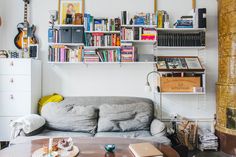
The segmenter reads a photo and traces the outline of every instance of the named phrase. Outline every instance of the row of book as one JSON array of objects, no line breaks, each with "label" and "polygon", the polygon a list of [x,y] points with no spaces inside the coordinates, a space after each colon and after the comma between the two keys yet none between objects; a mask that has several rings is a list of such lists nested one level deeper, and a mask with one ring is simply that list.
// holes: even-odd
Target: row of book
[{"label": "row of book", "polygon": [[59,31],[56,29],[48,29],[48,42],[51,43],[58,43],[59,35]]},{"label": "row of book", "polygon": [[121,49],[121,62],[134,62],[138,60],[138,57],[136,48],[133,46],[122,46]]},{"label": "row of book", "polygon": [[157,32],[155,28],[150,28],[134,27],[133,28],[127,27],[128,28],[124,27],[121,30],[121,39],[124,40],[157,40]]},{"label": "row of book", "polygon": [[158,20],[158,14],[154,13],[140,13],[136,14],[132,17],[130,16],[128,11],[122,11],[121,14],[121,21],[122,25],[134,25],[132,24],[137,25],[157,25],[158,21],[157,18]]},{"label": "row of book", "polygon": [[86,34],[86,46],[120,46],[120,35],[118,34],[112,34],[96,33],[89,33],[91,34]]},{"label": "row of book", "polygon": [[84,48],[80,47],[77,49],[73,49],[66,47],[54,47],[50,46],[49,48],[49,52],[48,59],[50,62],[82,62],[82,59],[83,49]]},{"label": "row of book", "polygon": [[205,46],[205,32],[187,33],[179,33],[167,32],[163,32],[159,31],[158,34],[158,46],[162,46],[179,47],[188,47],[201,46]]},{"label": "row of book", "polygon": [[119,31],[120,29],[121,22],[120,18],[109,19],[107,18],[95,18],[91,15],[89,13],[85,13],[84,16],[84,21],[85,31]]},{"label": "row of book", "polygon": [[120,55],[121,57],[120,49],[115,49],[117,50],[99,50],[98,49],[97,54],[99,57],[101,62],[121,62],[121,58]]},{"label": "row of book", "polygon": [[166,11],[162,10],[158,10],[157,13],[157,22],[158,20],[157,24],[158,28],[165,28],[170,26],[169,15]]},{"label": "row of book", "polygon": [[48,59],[50,62],[86,62],[84,63],[91,62],[133,62],[137,61],[137,54],[134,47],[132,46],[124,46],[120,49],[110,50],[104,50],[88,49],[84,49],[81,47],[77,49],[73,49],[66,47],[54,47],[50,46],[49,48],[49,52]]}]

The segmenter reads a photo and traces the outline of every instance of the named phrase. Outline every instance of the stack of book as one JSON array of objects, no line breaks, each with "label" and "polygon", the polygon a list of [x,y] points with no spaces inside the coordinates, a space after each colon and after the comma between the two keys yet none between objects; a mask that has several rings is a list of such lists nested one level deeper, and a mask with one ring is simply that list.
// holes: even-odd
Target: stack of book
[{"label": "stack of book", "polygon": [[58,30],[56,29],[48,29],[48,42],[51,43],[58,43]]},{"label": "stack of book", "polygon": [[110,31],[120,31],[121,27],[121,22],[120,18],[116,18],[114,19],[110,19]]},{"label": "stack of book", "polygon": [[155,28],[151,28],[135,27],[132,28],[128,27],[123,27],[121,30],[121,36],[122,40],[157,40],[157,32]]},{"label": "stack of book", "polygon": [[128,46],[122,46],[121,49],[121,62],[133,62],[137,61],[137,53],[134,46],[130,46],[126,45]]},{"label": "stack of book", "polygon": [[199,129],[198,136],[199,134],[199,143],[198,147],[201,151],[208,150],[216,150],[217,152],[219,144],[218,143],[218,137],[213,133],[209,130],[207,129]]},{"label": "stack of book", "polygon": [[107,18],[94,18],[91,14],[87,13],[85,13],[84,16],[84,23],[85,31],[119,31],[120,29],[121,22],[120,18],[109,19]]},{"label": "stack of book", "polygon": [[97,54],[99,57],[101,62],[120,62],[121,60],[120,55],[121,57],[120,50],[121,49],[118,49],[114,50],[99,50],[98,49]]},{"label": "stack of book", "polygon": [[98,18],[94,19],[94,31],[109,31],[109,22],[107,18]]},{"label": "stack of book", "polygon": [[[122,40],[134,40],[134,29],[132,28],[125,28],[124,26],[121,30],[121,36]],[[137,34],[137,31],[136,32]],[[139,34],[138,35],[139,37]]]},{"label": "stack of book", "polygon": [[141,36],[141,40],[157,40],[157,32],[155,28],[143,28],[143,32]]},{"label": "stack of book", "polygon": [[193,32],[189,33],[173,32],[158,31],[158,46],[162,46],[179,47],[183,46],[188,47],[201,46],[205,46],[205,32]]},{"label": "stack of book", "polygon": [[64,46],[58,47],[59,46],[55,47],[50,46],[49,49],[49,53],[48,60],[51,62],[82,62],[82,60],[83,48],[81,47],[78,49],[72,49]]},{"label": "stack of book", "polygon": [[134,25],[132,24],[137,25],[157,25],[158,21],[158,14],[154,13],[139,13],[135,15],[132,17],[130,17],[128,12],[126,11],[122,11],[121,14],[121,21],[122,25]]},{"label": "stack of book", "polygon": [[86,34],[86,46],[120,46],[120,35],[118,34],[106,34],[98,32],[99,33],[94,33]]},{"label": "stack of book", "polygon": [[85,63],[88,62],[99,62],[99,57],[94,49],[85,49],[83,55],[83,60]]},{"label": "stack of book", "polygon": [[93,31],[94,29],[93,30],[94,21],[94,17],[88,13],[85,13],[84,16],[84,25],[85,31]]},{"label": "stack of book", "polygon": [[176,28],[193,28],[194,17],[192,16],[182,16],[180,20],[177,20],[176,24],[175,25]]}]

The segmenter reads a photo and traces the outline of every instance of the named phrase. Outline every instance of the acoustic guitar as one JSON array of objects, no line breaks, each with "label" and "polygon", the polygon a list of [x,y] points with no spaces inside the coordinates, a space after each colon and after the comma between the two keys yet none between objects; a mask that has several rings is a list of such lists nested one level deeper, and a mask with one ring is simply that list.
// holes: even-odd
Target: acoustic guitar
[{"label": "acoustic guitar", "polygon": [[23,0],[24,2],[24,22],[17,25],[18,33],[15,38],[14,41],[15,46],[19,49],[28,49],[29,44],[37,44],[38,42],[37,38],[35,36],[36,27],[34,25],[30,26],[28,20],[28,8],[29,0]]}]

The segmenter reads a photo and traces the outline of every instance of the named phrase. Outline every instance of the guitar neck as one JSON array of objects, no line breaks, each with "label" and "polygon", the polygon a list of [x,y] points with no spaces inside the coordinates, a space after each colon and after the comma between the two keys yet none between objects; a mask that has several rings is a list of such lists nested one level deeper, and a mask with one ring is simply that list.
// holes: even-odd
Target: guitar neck
[{"label": "guitar neck", "polygon": [[23,1],[25,2],[24,5],[24,30],[27,30],[28,28],[28,24],[29,26],[28,21],[28,2],[27,1]]}]

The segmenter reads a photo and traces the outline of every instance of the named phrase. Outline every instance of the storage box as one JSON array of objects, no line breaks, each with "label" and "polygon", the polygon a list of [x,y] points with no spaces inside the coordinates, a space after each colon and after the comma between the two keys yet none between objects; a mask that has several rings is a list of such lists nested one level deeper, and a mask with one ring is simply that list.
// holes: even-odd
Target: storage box
[{"label": "storage box", "polygon": [[72,41],[72,31],[71,27],[62,27],[64,28],[59,28],[59,43],[71,43]]},{"label": "storage box", "polygon": [[160,84],[161,92],[194,92],[194,87],[200,87],[201,85],[201,78],[199,77],[160,77]]},{"label": "storage box", "polygon": [[84,28],[82,27],[76,27],[72,28],[72,43],[84,43]]}]

